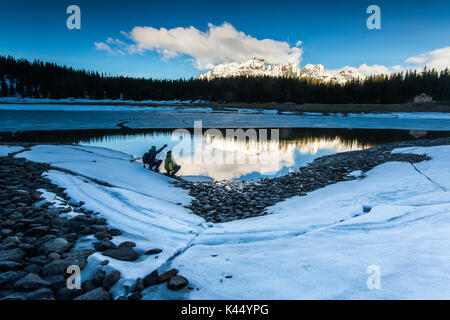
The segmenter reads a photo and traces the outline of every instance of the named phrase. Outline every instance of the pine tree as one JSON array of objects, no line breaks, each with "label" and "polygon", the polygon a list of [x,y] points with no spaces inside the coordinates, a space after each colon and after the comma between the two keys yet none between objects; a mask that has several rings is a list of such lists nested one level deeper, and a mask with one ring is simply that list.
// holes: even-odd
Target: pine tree
[{"label": "pine tree", "polygon": [[[79,70],[37,60],[30,62],[26,60],[0,56],[0,83],[2,87],[0,95],[11,96],[18,95],[39,98],[72,98],[146,100],[170,100],[174,99],[187,100],[201,100],[235,102],[284,102],[307,103],[402,103],[410,101],[414,96],[424,92],[432,95],[435,100],[450,100],[450,77],[448,69],[441,71],[425,69],[419,72],[415,70],[388,75],[372,76],[363,81],[355,80],[342,85],[333,83],[324,83],[314,79],[258,77],[238,77],[223,79],[204,80],[194,79],[162,80],[122,77],[84,70]],[[8,79],[9,85],[4,79]]]}]

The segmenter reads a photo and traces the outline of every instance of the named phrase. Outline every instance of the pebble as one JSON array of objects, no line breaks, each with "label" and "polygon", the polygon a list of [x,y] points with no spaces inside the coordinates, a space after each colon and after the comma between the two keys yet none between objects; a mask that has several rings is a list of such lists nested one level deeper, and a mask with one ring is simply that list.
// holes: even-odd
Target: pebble
[{"label": "pebble", "polygon": [[133,247],[129,246],[123,246],[116,248],[108,249],[103,252],[103,255],[108,256],[115,259],[123,261],[134,261],[138,259],[139,258],[139,254],[135,251],[134,251]]},{"label": "pebble", "polygon": [[160,249],[152,249],[148,250],[146,253],[145,251],[145,255],[152,255],[161,253],[163,251]]},{"label": "pebble", "polygon": [[167,287],[171,290],[177,291],[187,286],[189,282],[188,281],[185,277],[177,275],[178,276],[175,276],[171,277],[167,283]]},{"label": "pebble", "polygon": [[178,270],[174,268],[165,272],[159,276],[159,282],[161,283],[167,281],[171,278],[177,275],[178,274]]},{"label": "pebble", "polygon": [[113,286],[120,280],[121,276],[120,272],[116,270],[112,271],[104,278],[102,285],[103,289],[108,290]]},{"label": "pebble", "polygon": [[111,297],[109,293],[102,288],[96,288],[75,298],[74,300],[111,300]]}]

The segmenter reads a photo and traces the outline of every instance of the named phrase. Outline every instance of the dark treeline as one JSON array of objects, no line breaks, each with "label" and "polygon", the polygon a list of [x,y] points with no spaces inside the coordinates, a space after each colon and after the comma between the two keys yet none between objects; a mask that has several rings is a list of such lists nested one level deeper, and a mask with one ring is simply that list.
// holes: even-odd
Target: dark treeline
[{"label": "dark treeline", "polygon": [[169,80],[159,80],[106,75],[95,72],[75,69],[50,63],[38,61],[31,62],[27,60],[0,56],[0,96],[16,96],[36,98],[50,98],[54,99],[69,98],[109,99],[140,100],[199,100],[233,102],[284,102],[307,103],[404,103],[410,101],[415,96],[422,93],[430,94],[436,101],[450,101],[450,73],[448,69],[440,72],[433,70],[411,71],[387,75],[372,76],[363,81],[353,81],[343,85],[324,83],[311,79],[260,77],[249,78],[245,77],[208,80],[191,79]]}]

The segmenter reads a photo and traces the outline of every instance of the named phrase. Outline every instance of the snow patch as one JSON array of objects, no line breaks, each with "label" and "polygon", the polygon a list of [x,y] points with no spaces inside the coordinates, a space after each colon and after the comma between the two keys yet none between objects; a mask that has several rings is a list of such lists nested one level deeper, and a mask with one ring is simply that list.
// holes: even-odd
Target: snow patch
[{"label": "snow patch", "polygon": [[0,156],[8,156],[9,154],[18,152],[24,149],[23,147],[17,146],[10,146],[0,145]]}]

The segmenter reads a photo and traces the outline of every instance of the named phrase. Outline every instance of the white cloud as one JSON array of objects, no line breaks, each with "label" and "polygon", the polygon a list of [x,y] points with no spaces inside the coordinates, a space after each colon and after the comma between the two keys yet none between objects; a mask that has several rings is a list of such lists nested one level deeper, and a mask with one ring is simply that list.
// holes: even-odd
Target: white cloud
[{"label": "white cloud", "polygon": [[106,51],[110,53],[113,53],[113,51],[110,46],[104,43],[100,42],[95,42],[94,44],[97,50],[101,50]]},{"label": "white cloud", "polygon": [[[96,42],[94,43],[96,50],[105,51],[111,54],[115,55],[119,54],[124,55],[125,53],[120,49],[115,49],[111,48],[111,46],[105,43],[100,42]],[[112,38],[108,38],[108,39],[107,42],[113,44],[115,43],[113,43],[108,41],[108,40]]]},{"label": "white cloud", "polygon": [[106,41],[108,43],[112,45],[126,46],[127,44],[125,42],[118,39],[114,39],[110,37],[108,37]]},{"label": "white cloud", "polygon": [[302,42],[298,41],[296,46],[291,46],[286,42],[269,39],[258,39],[237,30],[229,22],[219,26],[209,24],[206,32],[201,31],[192,26],[187,28],[179,27],[170,29],[147,27],[134,27],[131,32],[127,34],[123,32],[134,44],[126,44],[119,40],[108,38],[107,43],[95,43],[97,49],[107,51],[111,53],[119,50],[129,53],[142,53],[146,51],[156,51],[166,60],[182,55],[187,55],[193,57],[195,67],[202,70],[211,68],[215,65],[226,62],[244,62],[255,56],[263,58],[270,64],[277,64],[289,62],[301,63],[302,49],[298,47]]},{"label": "white cloud", "polygon": [[381,74],[389,74],[409,70],[423,70],[424,67],[433,68],[439,71],[444,69],[450,66],[450,46],[421,54],[420,55],[408,58],[404,61],[404,65],[386,66],[377,64],[371,65],[363,64],[357,67],[346,66],[340,69],[330,70],[330,72],[334,74],[342,70],[348,69],[360,73],[365,76]]},{"label": "white cloud", "polygon": [[424,53],[414,57],[411,57],[405,60],[405,63],[413,65],[420,67],[434,68],[438,70],[442,70],[450,66],[450,46],[447,47]]}]

